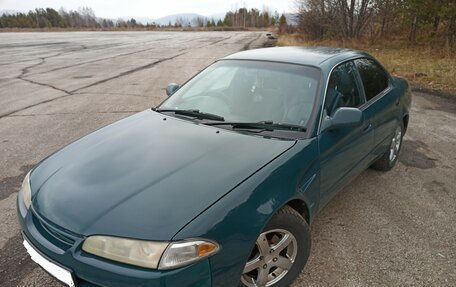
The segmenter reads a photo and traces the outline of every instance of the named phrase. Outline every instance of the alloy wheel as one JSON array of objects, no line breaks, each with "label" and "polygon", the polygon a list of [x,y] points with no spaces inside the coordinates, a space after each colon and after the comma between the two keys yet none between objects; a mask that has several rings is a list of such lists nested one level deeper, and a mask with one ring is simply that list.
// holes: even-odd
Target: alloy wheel
[{"label": "alloy wheel", "polygon": [[252,252],[250,257],[247,262],[242,275],[241,280],[244,285],[250,287],[268,287],[278,282],[288,273],[296,259],[298,248],[297,241],[293,234],[286,230],[280,229],[275,229],[261,233],[256,242],[256,245]]},{"label": "alloy wheel", "polygon": [[393,137],[390,145],[390,149],[389,158],[390,162],[392,162],[397,158],[401,144],[402,138],[402,131],[400,126],[398,126]]}]

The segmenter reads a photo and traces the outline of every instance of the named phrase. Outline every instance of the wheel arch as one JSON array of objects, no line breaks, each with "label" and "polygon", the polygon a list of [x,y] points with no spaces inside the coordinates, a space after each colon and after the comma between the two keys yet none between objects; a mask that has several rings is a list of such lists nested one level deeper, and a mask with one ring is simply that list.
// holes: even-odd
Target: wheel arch
[{"label": "wheel arch", "polygon": [[408,125],[409,121],[409,116],[410,115],[407,114],[403,115],[402,120],[402,121],[404,129],[404,132],[408,131],[407,130]]},{"label": "wheel arch", "polygon": [[296,211],[305,219],[308,224],[310,224],[310,214],[309,209],[306,202],[304,200],[300,199],[293,199],[289,201],[283,206],[288,206],[295,210]]}]

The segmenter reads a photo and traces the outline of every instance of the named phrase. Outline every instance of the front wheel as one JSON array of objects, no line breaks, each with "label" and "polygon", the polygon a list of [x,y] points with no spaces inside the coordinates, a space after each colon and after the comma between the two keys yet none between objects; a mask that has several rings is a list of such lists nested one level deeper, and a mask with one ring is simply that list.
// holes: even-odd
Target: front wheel
[{"label": "front wheel", "polygon": [[241,282],[240,286],[247,287],[282,287],[289,286],[299,274],[305,265],[310,253],[311,242],[309,226],[300,214],[290,207],[286,205],[276,213],[259,236],[246,264],[241,277]]},{"label": "front wheel", "polygon": [[402,145],[402,141],[404,133],[404,128],[402,123],[397,126],[393,135],[391,139],[389,148],[377,161],[373,163],[371,167],[377,170],[383,171],[387,171],[393,168],[397,161]]}]

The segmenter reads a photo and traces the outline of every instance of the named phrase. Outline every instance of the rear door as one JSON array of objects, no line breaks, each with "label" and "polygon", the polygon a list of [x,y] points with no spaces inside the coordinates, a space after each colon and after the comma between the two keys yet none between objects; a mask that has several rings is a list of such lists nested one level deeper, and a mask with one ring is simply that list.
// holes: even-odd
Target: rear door
[{"label": "rear door", "polygon": [[361,58],[354,61],[360,77],[366,102],[361,108],[366,116],[370,118],[374,134],[373,146],[371,148],[370,161],[374,160],[383,153],[388,148],[392,134],[397,124],[397,108],[399,104],[399,97],[392,92],[392,83],[389,75],[382,66],[372,59],[368,58]]},{"label": "rear door", "polygon": [[[342,128],[321,132],[319,136],[320,159],[321,181],[320,185],[321,199],[322,206],[331,199],[331,197],[363,169],[366,167],[366,159],[372,145],[373,137],[370,121],[368,117],[364,117],[363,123],[356,127],[352,127]],[[360,107],[364,105],[365,101],[357,73],[354,63],[350,61],[342,64],[334,68],[330,76],[329,82],[325,98],[323,116],[332,116],[337,109],[341,107]]]}]

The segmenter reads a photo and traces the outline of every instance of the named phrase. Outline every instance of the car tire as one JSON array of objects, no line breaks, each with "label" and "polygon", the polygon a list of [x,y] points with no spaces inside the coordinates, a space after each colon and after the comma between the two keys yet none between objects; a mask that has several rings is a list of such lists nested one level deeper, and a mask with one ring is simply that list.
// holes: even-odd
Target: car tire
[{"label": "car tire", "polygon": [[245,287],[251,287],[255,286],[262,287],[285,287],[290,285],[300,273],[304,267],[309,257],[311,246],[311,239],[309,226],[305,219],[296,211],[288,206],[283,206],[272,218],[259,236],[243,271],[241,278],[240,286]]},{"label": "car tire", "polygon": [[404,134],[404,127],[402,121],[396,128],[391,139],[389,148],[385,152],[380,158],[371,165],[371,168],[381,171],[388,171],[392,169],[395,165],[398,159],[399,154],[402,147],[403,138]]}]

